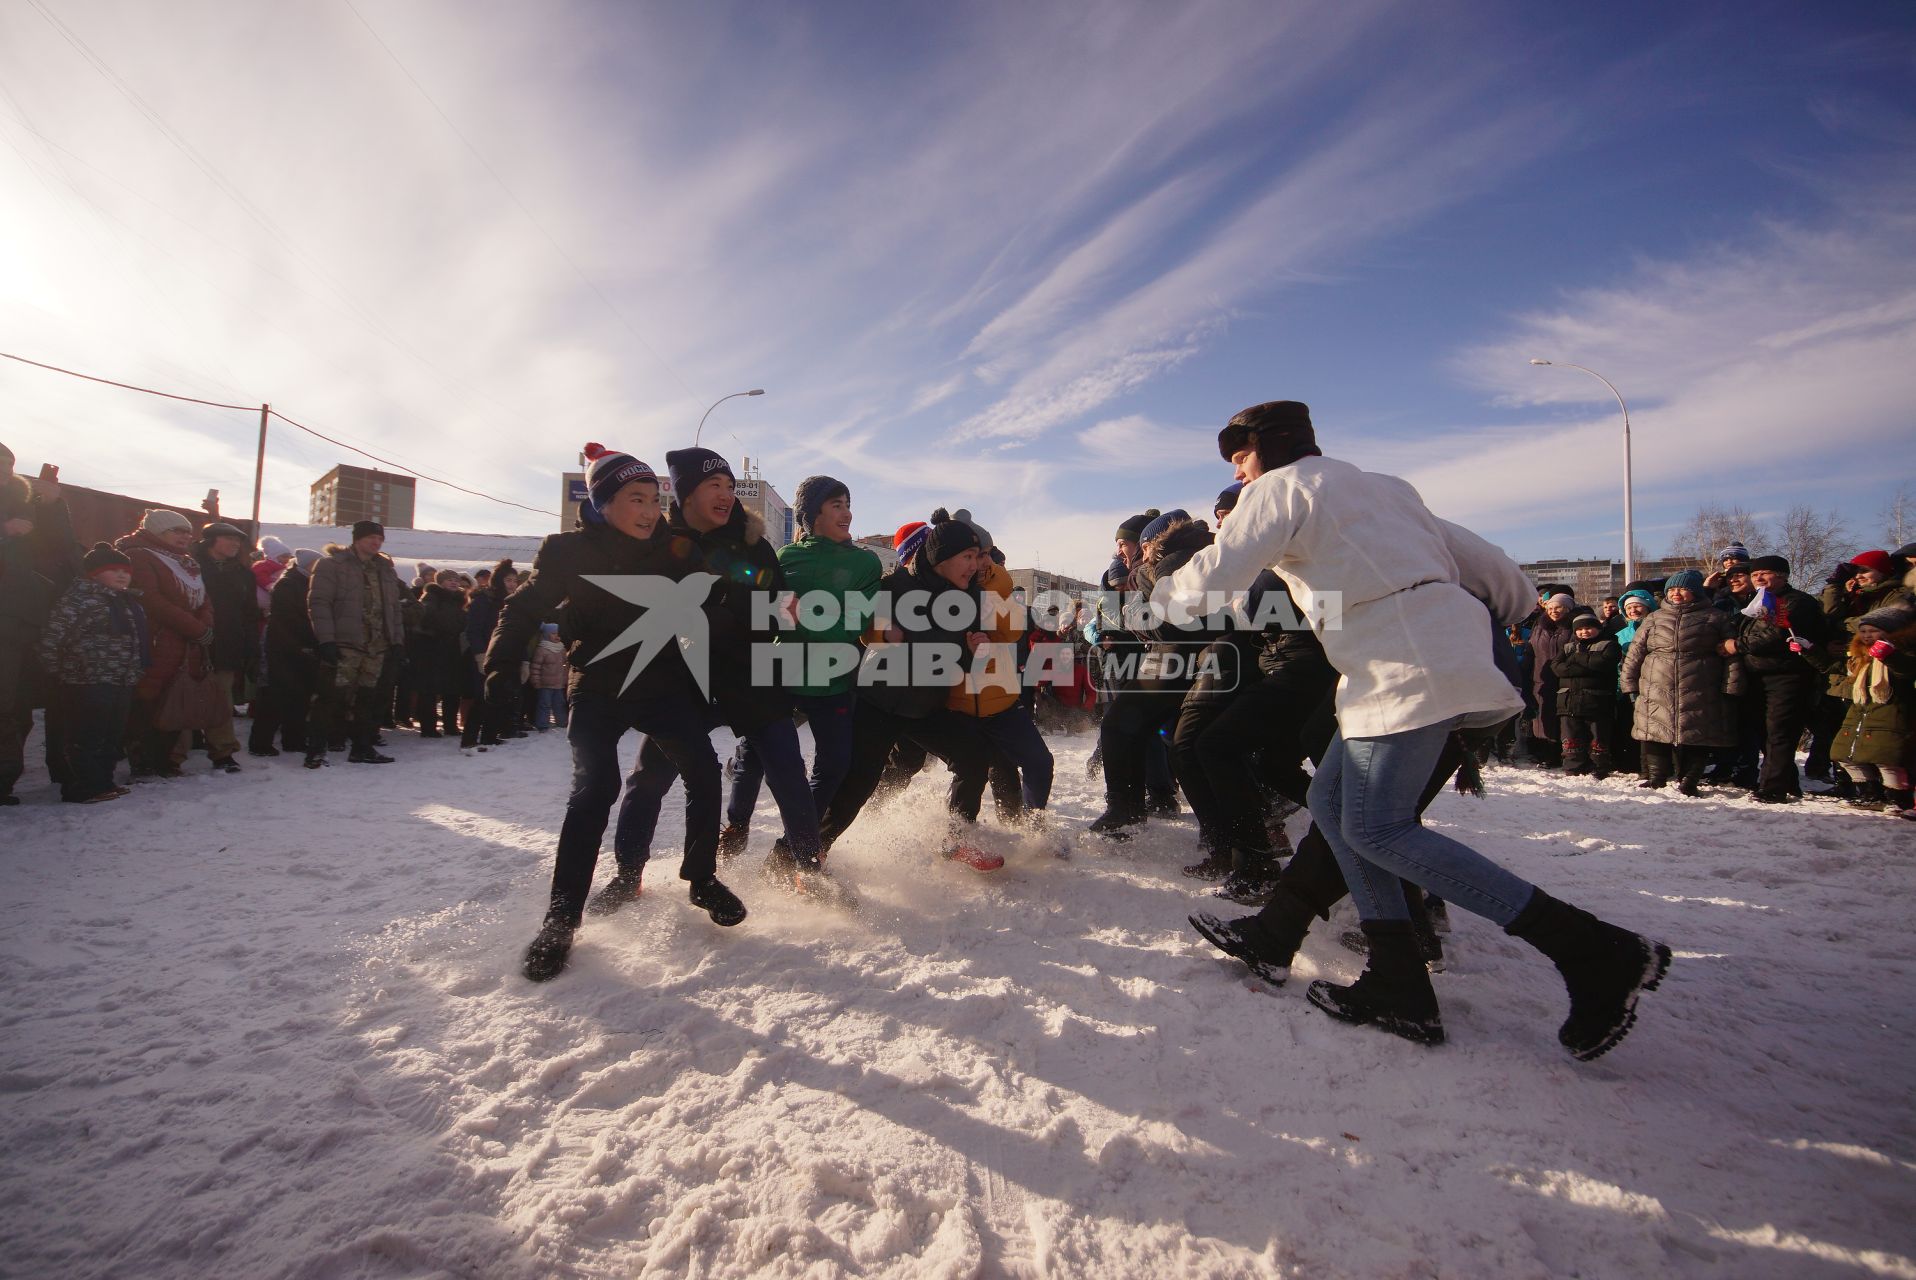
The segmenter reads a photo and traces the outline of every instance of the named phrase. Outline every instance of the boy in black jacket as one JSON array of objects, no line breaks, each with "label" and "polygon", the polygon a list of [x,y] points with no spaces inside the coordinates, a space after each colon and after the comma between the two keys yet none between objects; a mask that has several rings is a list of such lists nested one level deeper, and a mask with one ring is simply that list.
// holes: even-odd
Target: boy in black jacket
[{"label": "boy in black jacket", "polygon": [[1550,662],[1558,681],[1558,714],[1562,727],[1564,755],[1563,772],[1570,777],[1588,773],[1601,781],[1612,773],[1612,747],[1617,688],[1622,651],[1616,640],[1604,632],[1602,621],[1588,611],[1572,619],[1573,637]]}]

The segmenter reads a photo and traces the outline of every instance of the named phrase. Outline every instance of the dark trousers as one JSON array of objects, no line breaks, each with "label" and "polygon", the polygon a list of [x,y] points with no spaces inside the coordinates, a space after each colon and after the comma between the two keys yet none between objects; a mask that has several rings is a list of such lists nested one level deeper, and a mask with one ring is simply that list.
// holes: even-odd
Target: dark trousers
[{"label": "dark trousers", "polygon": [[1845,698],[1824,693],[1816,699],[1809,722],[1810,742],[1805,768],[1813,776],[1827,777],[1830,769],[1832,747],[1844,721],[1848,704]]},{"label": "dark trousers", "polygon": [[[817,697],[798,696],[794,701],[799,714],[812,731],[814,751],[809,784],[815,810],[821,816],[844,777],[851,759],[855,689],[840,694]],[[726,810],[726,822],[742,828],[750,823],[765,775],[763,766],[748,738],[741,740],[733,762],[732,780]]]},{"label": "dark trousers", "polygon": [[1682,780],[1700,781],[1705,765],[1713,753],[1711,748],[1676,745],[1660,742],[1640,741],[1640,750],[1643,775],[1647,778],[1666,781],[1672,777]]},{"label": "dark trousers", "polygon": [[[784,825],[786,843],[795,856],[807,860],[820,851],[819,816],[806,780],[804,762],[793,720],[780,718],[741,740],[763,779],[769,782]],[[656,748],[649,737],[627,782],[615,836],[615,852],[622,870],[642,864],[647,857],[663,798],[678,775],[676,762],[662,743]],[[751,821],[748,809],[743,822]]]},{"label": "dark trousers", "polygon": [[710,742],[704,710],[693,698],[627,701],[581,691],[573,700],[567,734],[573,757],[573,777],[560,834],[551,891],[550,918],[577,926],[589,893],[604,833],[622,786],[617,746],[627,731],[637,730],[647,735],[646,747],[660,752],[685,781],[686,835],[680,877],[695,882],[715,876],[720,802],[719,766]]},{"label": "dark trousers", "polygon": [[990,747],[972,719],[943,709],[919,720],[898,716],[882,709],[868,699],[860,699],[854,713],[851,761],[845,776],[821,820],[820,833],[826,850],[847,830],[872,795],[885,771],[895,745],[906,741],[945,762],[953,774],[946,802],[953,818],[964,823],[976,822],[987,782],[991,755]]},{"label": "dark trousers", "polygon": [[975,718],[975,723],[993,750],[992,785],[996,794],[999,775],[1019,779],[1019,797],[1023,810],[1043,810],[1047,808],[1054,777],[1054,758],[1037,727],[1030,710],[1022,701],[993,716]]},{"label": "dark trousers", "polygon": [[131,687],[118,685],[60,685],[56,693],[64,729],[60,746],[63,760],[62,799],[80,802],[114,789],[114,769],[122,754],[132,702]]},{"label": "dark trousers", "polygon": [[1301,805],[1307,795],[1308,779],[1301,766],[1307,754],[1306,728],[1336,681],[1336,672],[1325,663],[1299,662],[1262,677],[1250,668],[1251,682],[1237,690],[1216,688],[1201,680],[1182,701],[1173,738],[1173,758],[1179,782],[1198,820],[1201,845],[1209,852],[1222,853],[1235,848],[1251,852],[1269,851],[1263,794],[1266,787]]},{"label": "dark trousers", "polygon": [[306,733],[313,694],[313,664],[292,655],[272,657],[268,682],[254,703],[253,723],[249,733],[249,748],[257,753],[274,746],[276,737],[285,751],[298,752],[307,749]]},{"label": "dark trousers", "polygon": [[9,795],[23,773],[25,744],[33,728],[32,700],[33,673],[38,664],[32,660],[29,634],[18,641],[0,641],[0,796]]},{"label": "dark trousers", "polygon": [[1750,693],[1755,705],[1762,709],[1764,726],[1763,758],[1758,783],[1759,791],[1801,794],[1801,781],[1794,754],[1821,694],[1823,678],[1804,663],[1801,671],[1769,672],[1747,672],[1755,689]]},{"label": "dark trousers", "polygon": [[1159,751],[1167,751],[1158,733],[1179,714],[1184,690],[1130,690],[1121,691],[1111,702],[1100,725],[1099,749],[1103,760],[1107,809],[1128,818],[1142,819],[1146,813],[1147,794],[1160,795],[1160,789],[1149,784],[1149,753],[1155,740]]},{"label": "dark trousers", "polygon": [[1599,714],[1581,716],[1561,715],[1559,721],[1563,752],[1563,762],[1566,770],[1588,768],[1607,773],[1615,767],[1613,752],[1615,729],[1612,713],[1607,708]]}]

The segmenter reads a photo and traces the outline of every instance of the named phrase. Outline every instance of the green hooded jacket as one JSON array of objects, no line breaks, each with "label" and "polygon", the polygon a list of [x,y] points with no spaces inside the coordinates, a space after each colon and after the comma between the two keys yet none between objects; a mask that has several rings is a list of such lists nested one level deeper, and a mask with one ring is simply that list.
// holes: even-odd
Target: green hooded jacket
[{"label": "green hooded jacket", "polygon": [[[867,548],[809,535],[779,549],[777,556],[788,587],[803,603],[807,593],[829,593],[840,603],[834,621],[822,624],[809,619],[801,606],[797,631],[781,633],[779,644],[857,644],[871,617],[871,602],[883,575],[880,558]],[[821,684],[798,682],[791,686],[792,694],[802,697],[824,697],[844,694],[855,686],[858,666],[854,660],[849,671]]]}]

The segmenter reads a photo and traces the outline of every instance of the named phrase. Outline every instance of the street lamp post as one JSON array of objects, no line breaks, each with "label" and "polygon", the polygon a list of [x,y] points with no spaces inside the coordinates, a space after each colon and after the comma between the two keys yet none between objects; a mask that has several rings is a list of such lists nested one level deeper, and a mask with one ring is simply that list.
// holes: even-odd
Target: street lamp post
[{"label": "street lamp post", "polygon": [[1529,363],[1534,366],[1568,367],[1582,371],[1603,383],[1615,397],[1621,409],[1623,418],[1625,578],[1626,584],[1635,580],[1636,575],[1632,496],[1632,469],[1630,424],[1627,404],[1619,391],[1607,378],[1593,370],[1579,364],[1532,358]]},{"label": "street lamp post", "polygon": [[695,446],[697,445],[701,436],[704,423],[714,409],[726,400],[742,396],[761,396],[765,393],[763,389],[753,389],[734,393],[722,397],[711,405],[702,416],[695,437]]}]

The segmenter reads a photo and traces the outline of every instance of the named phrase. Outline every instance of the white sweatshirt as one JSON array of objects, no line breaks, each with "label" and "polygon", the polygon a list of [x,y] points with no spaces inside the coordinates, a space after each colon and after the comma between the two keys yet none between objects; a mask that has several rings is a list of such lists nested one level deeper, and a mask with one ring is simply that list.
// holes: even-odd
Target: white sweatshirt
[{"label": "white sweatshirt", "polygon": [[1158,603],[1202,610],[1207,592],[1240,592],[1267,566],[1286,581],[1300,614],[1311,623],[1341,678],[1335,695],[1339,731],[1347,738],[1380,737],[1457,719],[1466,727],[1494,724],[1521,710],[1523,700],[1495,664],[1493,617],[1500,626],[1520,621],[1535,607],[1534,588],[1518,566],[1487,540],[1432,515],[1410,483],[1329,458],[1307,457],[1246,484],[1215,545],[1203,550],[1159,588]]}]

